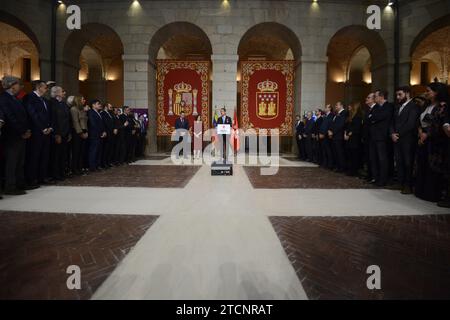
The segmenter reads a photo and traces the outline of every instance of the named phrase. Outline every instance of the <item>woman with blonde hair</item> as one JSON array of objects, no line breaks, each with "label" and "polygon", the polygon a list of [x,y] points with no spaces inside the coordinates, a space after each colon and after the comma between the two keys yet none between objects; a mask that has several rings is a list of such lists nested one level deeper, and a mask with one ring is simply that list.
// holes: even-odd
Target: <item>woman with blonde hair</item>
[{"label": "woman with blonde hair", "polygon": [[72,137],[72,173],[75,175],[81,175],[83,172],[83,166],[86,149],[87,148],[86,143],[88,136],[88,128],[87,124],[88,120],[87,111],[86,113],[84,103],[85,99],[80,96],[72,96],[68,98],[68,102],[72,119],[73,128]]},{"label": "woman with blonde hair", "polygon": [[345,147],[347,155],[348,162],[348,170],[347,174],[351,176],[356,176],[361,166],[361,161],[360,157],[361,153],[361,144],[362,122],[363,121],[361,109],[361,103],[355,102],[348,106],[349,114],[346,124],[344,137],[345,141]]}]

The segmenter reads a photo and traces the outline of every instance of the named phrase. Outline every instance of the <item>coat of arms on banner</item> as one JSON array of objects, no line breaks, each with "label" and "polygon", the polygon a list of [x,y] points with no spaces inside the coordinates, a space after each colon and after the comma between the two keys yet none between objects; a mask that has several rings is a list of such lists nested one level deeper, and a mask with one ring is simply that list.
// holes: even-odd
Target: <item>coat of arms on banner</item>
[{"label": "coat of arms on banner", "polygon": [[182,82],[175,85],[173,89],[172,88],[168,90],[169,102],[169,107],[168,116],[175,115],[179,116],[182,110],[184,111],[186,116],[192,115],[197,117],[198,113],[197,108],[197,103],[198,89],[192,89],[191,85],[187,83]]},{"label": "coat of arms on banner", "polygon": [[265,120],[270,120],[275,118],[278,116],[279,98],[278,87],[277,83],[267,80],[262,82],[258,83],[257,88],[258,90],[256,94],[256,113],[259,118]]}]

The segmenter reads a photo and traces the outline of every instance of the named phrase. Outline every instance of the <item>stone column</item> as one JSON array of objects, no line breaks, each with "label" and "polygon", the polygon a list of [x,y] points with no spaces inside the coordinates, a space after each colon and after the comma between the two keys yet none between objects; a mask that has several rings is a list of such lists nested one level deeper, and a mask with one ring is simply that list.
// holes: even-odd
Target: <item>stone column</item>
[{"label": "stone column", "polygon": [[295,68],[294,94],[294,103],[293,120],[294,128],[293,126],[292,145],[291,152],[295,154],[298,152],[298,149],[296,141],[295,126],[295,118],[297,114],[301,115],[302,110],[301,109],[301,101],[302,93],[301,89],[303,80],[302,77],[302,67],[301,62],[298,62],[294,68]]},{"label": "stone column", "polygon": [[149,126],[147,138],[148,142],[146,154],[156,151],[156,108],[155,99],[150,98],[155,94],[155,78],[153,69],[149,64],[149,55],[123,55],[124,71],[124,99],[125,105],[133,108],[148,109],[149,122]]},{"label": "stone column", "polygon": [[300,89],[301,91],[301,113],[313,110],[317,107],[324,107],[325,105],[326,90],[327,70],[328,57],[302,57],[301,62],[301,75],[297,74],[297,77],[301,77]]},{"label": "stone column", "polygon": [[212,111],[214,115],[216,106],[219,108],[226,106],[227,110],[227,115],[233,118],[235,109],[237,106],[237,67],[239,55],[226,54],[222,55],[211,55],[213,73],[212,74]]},{"label": "stone column", "polygon": [[411,69],[411,61],[408,57],[408,59],[403,59],[400,61],[399,68],[399,85],[401,86],[406,85],[410,85]]},{"label": "stone column", "polygon": [[[51,75],[51,63],[50,59],[44,58],[45,57],[40,57],[39,61],[40,73],[40,79],[50,79]],[[62,81],[58,82],[61,83],[61,82]],[[58,72],[58,69],[57,70]]]},{"label": "stone column", "polygon": [[57,62],[56,77],[55,81],[59,84],[63,84],[62,85],[66,90],[69,95],[74,95],[76,96],[80,94],[79,85],[79,65],[72,65],[66,62]]},{"label": "stone column", "polygon": [[372,90],[376,90],[381,89],[387,90],[389,93],[388,101],[394,101],[391,99],[395,98],[394,77],[394,63],[387,63],[380,66],[372,67]]},{"label": "stone column", "polygon": [[107,98],[107,94],[106,90],[107,82],[105,79],[88,79],[87,81],[86,79],[88,89],[89,89],[87,94],[88,94],[89,99],[94,99],[92,98],[98,99],[103,102],[106,102]]},{"label": "stone column", "polygon": [[[302,57],[300,62],[296,68],[295,93],[295,107],[293,123],[295,123],[295,115],[298,114],[302,115],[307,111],[315,110],[319,106],[323,108],[325,104],[327,72],[327,67],[328,57],[319,58],[321,57]],[[295,137],[295,128],[293,128],[292,152],[295,154],[298,153],[298,150]]]}]

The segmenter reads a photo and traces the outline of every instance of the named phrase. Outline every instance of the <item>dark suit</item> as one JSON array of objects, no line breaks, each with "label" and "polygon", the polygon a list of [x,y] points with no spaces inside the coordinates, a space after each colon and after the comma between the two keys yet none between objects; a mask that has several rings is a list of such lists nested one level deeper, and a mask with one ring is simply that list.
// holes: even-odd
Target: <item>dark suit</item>
[{"label": "dark suit", "polygon": [[36,93],[32,92],[24,98],[24,104],[28,113],[32,134],[31,139],[28,140],[27,145],[26,175],[27,177],[28,183],[33,185],[44,182],[48,177],[49,160],[50,154],[51,134],[44,135],[43,130],[47,128],[51,128],[51,112],[49,103],[44,98],[38,97]]},{"label": "dark suit", "polygon": [[330,129],[333,133],[332,138],[333,154],[336,161],[336,169],[339,171],[345,171],[345,160],[344,137],[344,132],[346,120],[346,114],[345,110],[343,110],[336,114],[331,124]]},{"label": "dark suit", "polygon": [[[224,117],[220,116],[217,121],[217,124],[229,124],[231,127],[232,125],[232,119],[226,115],[224,119]],[[224,156],[226,155],[227,145],[227,135],[222,135],[223,143],[222,156]]]},{"label": "dark suit", "polygon": [[321,135],[324,135],[324,138],[320,140],[321,150],[322,148],[323,161],[322,165],[327,168],[333,168],[334,164],[333,154],[332,149],[332,142],[330,138],[329,140],[328,134],[328,130],[330,130],[334,116],[331,112],[323,118],[323,121],[320,127],[319,132]]},{"label": "dark suit", "polygon": [[315,121],[311,118],[310,120],[306,120],[304,131],[304,135],[307,135],[304,139],[305,143],[306,157],[308,161],[312,161],[313,159],[313,151],[312,140],[312,136],[314,132],[314,125]]},{"label": "dark suit", "polygon": [[[71,129],[71,119],[70,110],[67,104],[63,101],[59,101],[53,97],[50,101],[51,118],[53,131],[52,135],[53,139],[51,146],[51,161],[50,166],[52,177],[55,179],[60,179],[64,178],[68,160],[68,152],[69,140]],[[56,143],[56,136],[61,136],[61,144]]]},{"label": "dark suit", "polygon": [[363,155],[362,160],[363,168],[364,166],[367,170],[366,180],[372,180],[372,172],[370,158],[370,120],[371,110],[367,105],[364,111],[363,121],[362,126],[362,131],[361,138]]},{"label": "dark suit", "polygon": [[[129,116],[123,113],[119,117],[120,120],[123,126],[124,139],[125,141],[124,148],[124,157],[122,162],[130,162],[132,157],[133,147],[133,136],[132,134],[134,123],[135,122],[131,121]],[[127,121],[128,125],[124,126]]]},{"label": "dark suit", "polygon": [[418,121],[420,113],[419,108],[412,100],[406,105],[405,105],[401,112],[400,111],[401,106],[396,107],[391,125],[390,132],[391,134],[395,133],[399,134],[399,140],[394,145],[394,149],[398,175],[398,179],[400,184],[405,187],[411,187],[414,156],[417,142],[417,135]]},{"label": "dark suit", "polygon": [[99,168],[101,164],[102,144],[103,144],[101,135],[106,131],[101,115],[91,108],[88,112],[88,121],[89,143],[89,155],[88,153],[89,168],[91,171],[95,171]]},{"label": "dark suit", "polygon": [[321,166],[322,162],[322,154],[320,146],[319,135],[321,126],[323,121],[323,117],[321,116],[319,117],[318,117],[314,123],[313,135],[314,133],[315,137],[313,140],[313,161]]},{"label": "dark suit", "polygon": [[116,140],[116,136],[114,135],[115,123],[114,115],[109,112],[110,111],[102,110],[101,114],[107,135],[103,142],[102,154],[101,161],[103,167],[111,166],[113,161],[114,147]]},{"label": "dark suit", "polygon": [[[387,147],[388,167],[388,176],[391,180],[394,176],[394,147],[392,139],[388,136],[387,143]],[[386,101],[382,106],[382,107],[387,109],[390,113],[390,120],[392,123],[393,115],[394,117],[395,108],[394,104]]]},{"label": "dark suit", "polygon": [[392,116],[391,109],[385,105],[381,106],[376,103],[369,114],[370,152],[370,161],[373,177],[379,186],[384,186],[387,184],[389,168],[388,159],[388,150],[387,146],[390,126]]},{"label": "dark suit", "polygon": [[123,118],[122,118],[118,115],[114,115],[114,126],[118,131],[117,135],[115,139],[114,154],[114,162],[117,164],[122,164],[125,160],[126,153],[125,136],[125,129],[124,122],[122,122]]},{"label": "dark suit", "polygon": [[128,147],[127,152],[128,150],[127,157],[127,162],[131,162],[135,161],[136,153],[136,149],[138,138],[138,131],[139,131],[136,119],[131,115],[130,114],[127,118],[130,126],[129,134],[130,133],[128,142],[127,143]]},{"label": "dark suit", "polygon": [[[189,130],[190,126],[188,119],[184,118],[185,119],[178,118],[175,122],[175,129],[178,130]],[[179,141],[180,143],[183,139],[183,137],[179,137]],[[180,134],[180,133],[181,132],[177,133]]]},{"label": "dark suit", "polygon": [[4,127],[2,129],[2,138],[5,155],[5,191],[12,191],[25,188],[24,168],[26,148],[26,141],[22,137],[29,129],[29,125],[26,111],[22,103],[16,98],[5,91],[0,96],[0,108],[2,112],[5,123]]},{"label": "dark suit", "polygon": [[303,136],[304,132],[304,122],[300,120],[296,124],[296,140],[299,152],[299,159],[304,160],[306,159],[306,154]]},{"label": "dark suit", "polygon": [[355,115],[351,120],[347,122],[345,132],[349,135],[349,139],[345,143],[347,155],[348,167],[348,173],[351,175],[356,175],[361,165],[361,144],[362,122],[362,116]]}]

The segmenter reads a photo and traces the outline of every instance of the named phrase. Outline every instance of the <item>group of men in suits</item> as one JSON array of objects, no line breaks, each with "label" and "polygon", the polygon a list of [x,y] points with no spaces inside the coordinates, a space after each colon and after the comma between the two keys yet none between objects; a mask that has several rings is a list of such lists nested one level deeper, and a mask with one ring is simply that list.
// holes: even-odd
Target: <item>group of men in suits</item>
[{"label": "group of men in suits", "polygon": [[[403,194],[413,193],[411,189],[415,147],[417,143],[417,129],[420,112],[419,108],[412,99],[410,87],[405,86],[396,89],[396,105],[387,102],[388,94],[385,90],[378,90],[368,95],[365,101],[366,107],[364,115],[350,117],[349,113],[341,102],[336,103],[333,109],[330,104],[323,110],[317,110],[315,120],[312,116],[312,112],[308,112],[302,121],[298,115],[296,121],[296,138],[299,150],[300,159],[317,163],[326,168],[339,172],[355,173],[356,168],[360,174],[361,169],[365,168],[365,179],[381,188],[393,183],[394,173],[397,172],[397,187],[401,189]],[[349,146],[358,161],[355,168],[348,168],[354,166],[353,156],[347,152]],[[365,157],[359,158],[358,154],[363,154]],[[354,132],[353,138],[349,132]]]},{"label": "group of men in suits", "polygon": [[314,119],[312,111],[307,112],[303,120],[298,115],[296,118],[296,139],[299,150],[299,158],[304,161],[314,162],[324,167],[340,172],[345,172],[345,157],[344,134],[347,113],[342,103],[338,102],[335,106],[334,111],[331,105],[327,105],[324,110],[317,110]]},{"label": "group of men in suits", "polygon": [[[137,120],[129,107],[124,107],[122,111],[108,103],[103,106],[99,100],[92,100],[88,108],[84,106],[68,106],[65,90],[54,84],[50,89],[46,82],[39,80],[32,83],[34,90],[20,99],[18,94],[23,90],[23,85],[20,79],[12,76],[5,76],[2,80],[3,91],[0,95],[0,127],[1,137],[0,141],[2,174],[5,195],[20,195],[44,185],[53,184],[73,174],[81,174],[106,169],[116,165],[133,162],[137,156],[143,155],[143,146],[139,145],[145,141],[146,127],[143,119]],[[77,134],[71,108],[78,108],[80,113],[88,109],[86,128],[78,134],[86,141],[86,156],[81,165],[85,169],[81,172],[73,172],[72,157],[74,150],[72,139]],[[78,144],[76,153],[81,152]],[[71,97],[73,102],[75,97]]]},{"label": "group of men in suits", "polygon": [[90,102],[90,107],[88,111],[88,131],[89,135],[88,152],[88,164],[89,172],[93,172],[106,169],[127,163],[131,163],[135,161],[138,156],[143,156],[144,147],[139,145],[146,141],[141,138],[146,137],[146,127],[143,119],[137,119],[129,106],[124,106],[122,109],[113,107],[111,103],[102,104],[100,100],[96,99]]}]

